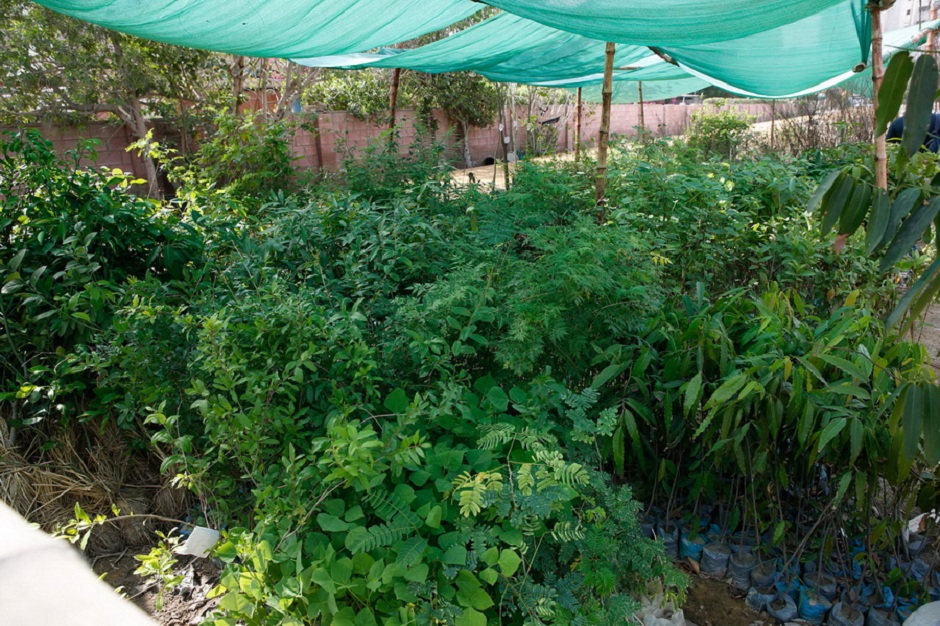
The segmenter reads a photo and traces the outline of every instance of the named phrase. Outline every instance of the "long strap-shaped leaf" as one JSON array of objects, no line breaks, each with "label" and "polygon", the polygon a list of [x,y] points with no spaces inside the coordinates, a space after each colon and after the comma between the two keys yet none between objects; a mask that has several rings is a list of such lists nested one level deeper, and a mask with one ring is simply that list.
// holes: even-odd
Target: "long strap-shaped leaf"
[{"label": "long strap-shaped leaf", "polygon": [[917,60],[914,66],[908,97],[908,104],[904,119],[904,129],[902,139],[902,145],[904,150],[909,157],[916,153],[922,146],[930,125],[934,101],[937,92],[938,76],[938,70],[936,62],[931,55],[922,55]]}]

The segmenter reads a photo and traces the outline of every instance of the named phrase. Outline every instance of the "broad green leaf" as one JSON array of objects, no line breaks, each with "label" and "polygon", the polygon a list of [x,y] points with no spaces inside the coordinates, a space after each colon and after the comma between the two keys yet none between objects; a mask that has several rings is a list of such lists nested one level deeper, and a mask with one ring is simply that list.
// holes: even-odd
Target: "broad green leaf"
[{"label": "broad green leaf", "polygon": [[384,405],[389,411],[395,414],[402,414],[406,412],[410,403],[404,390],[397,388],[385,400]]},{"label": "broad green leaf", "polygon": [[832,420],[824,427],[820,435],[819,444],[817,448],[817,454],[821,454],[828,444],[843,430],[846,425],[847,421],[843,416]]},{"label": "broad green leaf", "polygon": [[840,215],[838,233],[850,236],[860,227],[866,216],[871,205],[872,191],[872,187],[867,183],[859,180],[856,184],[852,195]]},{"label": "broad green leaf", "polygon": [[494,585],[498,580],[499,575],[497,571],[491,568],[487,568],[479,573],[479,578],[485,582],[490,585]]},{"label": "broad green leaf", "polygon": [[726,403],[738,393],[744,386],[748,380],[747,375],[743,373],[737,373],[724,381],[712,395],[706,403],[707,408],[715,407]]},{"label": "broad green leaf", "polygon": [[8,266],[10,270],[14,272],[18,271],[28,249],[23,248],[9,261]]},{"label": "broad green leaf", "polygon": [[908,188],[900,192],[892,205],[888,223],[885,229],[884,236],[879,244],[878,248],[885,246],[894,238],[901,223],[908,214],[920,203],[921,195],[921,190],[914,188]]},{"label": "broad green leaf", "polygon": [[435,529],[439,528],[441,524],[442,514],[442,507],[439,505],[434,505],[428,513],[425,522],[428,527]]},{"label": "broad green leaf", "polygon": [[908,156],[914,155],[921,147],[929,129],[938,82],[938,71],[936,62],[932,55],[926,54],[920,56],[915,63],[910,82],[904,119],[904,129],[902,137],[902,147]]},{"label": "broad green leaf", "polygon": [[868,379],[866,372],[859,366],[843,358],[826,354],[818,355],[819,359],[837,368],[843,372],[850,375],[857,380],[864,381]]},{"label": "broad green leaf", "polygon": [[495,565],[497,563],[499,556],[499,549],[494,546],[486,550],[480,557],[480,558],[486,565],[491,566]]},{"label": "broad green leaf", "polygon": [[377,622],[371,609],[367,607],[362,609],[356,616],[354,622],[355,626],[377,626]]},{"label": "broad green leaf", "polygon": [[839,486],[834,502],[833,507],[837,507],[841,503],[845,496],[851,483],[852,475],[852,470],[844,473],[840,479]]},{"label": "broad green leaf", "polygon": [[316,568],[311,575],[311,581],[315,583],[332,595],[336,595],[336,587],[329,571],[323,568]]},{"label": "broad green leaf", "polygon": [[892,121],[897,117],[908,83],[914,68],[914,64],[909,52],[901,50],[893,55],[886,69],[881,86],[878,93],[878,105],[876,113],[876,126],[875,137],[883,135]]},{"label": "broad green leaf", "polygon": [[513,576],[522,562],[521,557],[513,550],[506,549],[501,552],[498,562],[502,573],[508,578]]},{"label": "broad green leaf", "polygon": [[815,213],[820,206],[824,198],[830,191],[841,173],[838,169],[828,173],[826,177],[819,184],[807,203],[806,208],[806,212],[811,213]]},{"label": "broad green leaf", "polygon": [[612,451],[612,458],[615,471],[619,477],[623,477],[625,472],[625,433],[626,429],[625,425],[623,422],[614,430],[611,441]]},{"label": "broad green leaf", "polygon": [[863,424],[859,418],[852,418],[850,425],[850,463],[854,464],[862,449],[863,435]]},{"label": "broad green leaf", "polygon": [[879,248],[884,239],[891,213],[891,205],[887,191],[880,189],[876,189],[872,204],[872,209],[866,229],[866,254],[871,255],[875,250]]},{"label": "broad green leaf", "polygon": [[455,619],[455,626],[487,626],[487,621],[484,614],[468,607],[460,616]]},{"label": "broad green leaf", "polygon": [[933,384],[925,383],[924,392],[924,412],[923,419],[924,451],[927,463],[932,466],[940,464],[940,388]]},{"label": "broad green leaf", "polygon": [[625,371],[629,364],[611,364],[604,368],[594,379],[591,385],[592,388],[597,389],[613,378]]},{"label": "broad green leaf", "polygon": [[922,390],[919,385],[911,385],[905,397],[901,426],[903,433],[903,453],[906,460],[913,461],[916,457],[920,441],[922,430],[924,402]]},{"label": "broad green leaf", "polygon": [[858,183],[853,177],[842,172],[830,191],[823,200],[821,208],[823,215],[821,222],[821,231],[823,235],[826,235],[840,219],[842,212],[849,201]]},{"label": "broad green leaf", "polygon": [[405,580],[411,582],[423,583],[426,582],[429,572],[429,565],[426,563],[418,563],[404,572],[402,575]]},{"label": "broad green leaf", "polygon": [[857,386],[846,383],[836,383],[825,388],[826,392],[854,397],[862,399],[870,399],[870,394],[865,390]]},{"label": "broad green leaf", "polygon": [[490,388],[486,395],[488,400],[496,411],[501,413],[507,410],[509,403],[509,397],[500,387],[496,386]]},{"label": "broad green leaf", "polygon": [[350,528],[350,524],[335,516],[324,513],[322,513],[317,516],[317,522],[321,529],[327,532],[344,532]]},{"label": "broad green leaf", "polygon": [[918,206],[904,222],[891,242],[880,265],[880,271],[885,272],[906,254],[910,252],[916,242],[923,237],[925,230],[930,226],[940,210],[940,197],[934,197],[929,204]]},{"label": "broad green leaf", "polygon": [[442,562],[445,564],[462,566],[466,566],[467,556],[467,551],[465,547],[461,545],[454,545],[446,550],[442,558]]},{"label": "broad green leaf", "polygon": [[702,374],[700,371],[696,376],[692,378],[686,386],[683,407],[684,415],[689,416],[693,409],[700,402],[703,391],[702,378]]}]

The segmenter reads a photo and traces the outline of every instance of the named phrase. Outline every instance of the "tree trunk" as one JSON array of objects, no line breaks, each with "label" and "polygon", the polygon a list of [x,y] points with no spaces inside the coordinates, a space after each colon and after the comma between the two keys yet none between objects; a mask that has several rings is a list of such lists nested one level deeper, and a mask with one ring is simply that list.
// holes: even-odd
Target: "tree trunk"
[{"label": "tree trunk", "polygon": [[463,135],[463,148],[465,163],[467,168],[472,168],[473,166],[470,144],[469,132],[470,128],[466,121],[462,120],[459,120]]},{"label": "tree trunk", "polygon": [[[129,127],[134,138],[139,141],[147,139],[148,128],[142,105],[139,98],[135,96],[129,99],[130,110],[122,110],[122,119]],[[159,174],[157,166],[153,159],[146,151],[142,151],[140,157],[144,165],[148,182],[148,197],[162,199],[163,195],[159,180]]]},{"label": "tree trunk", "polygon": [[236,55],[230,69],[233,80],[233,94],[234,98],[233,115],[238,115],[244,87],[244,77],[245,57],[241,55]]}]

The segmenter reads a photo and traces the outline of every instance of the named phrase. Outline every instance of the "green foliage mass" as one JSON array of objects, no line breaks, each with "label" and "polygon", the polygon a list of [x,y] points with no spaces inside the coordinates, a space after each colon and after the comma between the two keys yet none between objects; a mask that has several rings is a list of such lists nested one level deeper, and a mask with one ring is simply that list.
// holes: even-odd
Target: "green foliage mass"
[{"label": "green foliage mass", "polygon": [[[883,524],[873,544],[893,541],[891,523],[870,518],[872,485],[887,477],[902,493],[927,492],[923,461],[937,450],[907,425],[916,419],[907,397],[930,403],[936,391],[925,351],[889,332],[879,320],[896,302],[895,288],[857,242],[834,253],[803,210],[821,160],[768,157],[724,162],[682,142],[616,146],[612,154],[609,222],[597,224],[587,163],[523,164],[507,193],[455,187],[439,168],[433,144],[419,143],[408,160],[391,159],[387,139],[346,166],[347,188],[329,182],[278,195],[237,169],[222,191],[183,167],[180,197],[165,204],[137,199],[124,176],[62,164],[36,136],[7,139],[0,151],[0,215],[4,354],[16,357],[3,375],[3,403],[20,411],[15,427],[39,449],[54,444],[69,415],[97,427],[113,419],[133,444],[160,458],[163,471],[200,496],[194,519],[226,531],[216,553],[225,563],[213,624],[298,624],[603,625],[627,621],[652,579],[680,597],[687,583],[639,527],[637,494],[674,510],[676,501],[708,500],[722,508],[726,530],[793,519],[772,529],[777,545],[794,548],[793,524],[840,514],[847,528]],[[820,490],[820,466],[835,485],[824,503],[805,497]]]}]

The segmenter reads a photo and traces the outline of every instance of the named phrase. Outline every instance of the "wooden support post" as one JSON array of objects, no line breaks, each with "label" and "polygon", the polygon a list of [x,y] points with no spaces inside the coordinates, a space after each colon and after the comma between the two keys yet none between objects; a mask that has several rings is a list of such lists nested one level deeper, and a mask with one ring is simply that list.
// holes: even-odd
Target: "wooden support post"
[{"label": "wooden support post", "polygon": [[401,69],[399,68],[395,68],[392,73],[390,93],[389,104],[390,117],[389,120],[389,131],[393,131],[396,125],[397,111],[397,104],[400,81]]},{"label": "wooden support post", "polygon": [[583,110],[582,89],[580,86],[577,90],[577,96],[576,115],[574,145],[575,158],[576,162],[580,160],[581,145],[582,139],[582,116]]},{"label": "wooden support post", "polygon": [[607,220],[606,203],[607,163],[610,128],[612,89],[613,91],[612,80],[615,50],[615,44],[609,41],[606,45],[606,55],[602,95],[602,111],[597,150],[597,165],[595,185],[595,199],[598,210],[598,220],[601,224]]},{"label": "wooden support post", "polygon": [[641,141],[645,141],[647,136],[646,132],[645,113],[645,106],[643,92],[643,85],[642,81],[638,81],[639,109],[639,114],[640,136]]},{"label": "wooden support post", "polygon": [[[883,52],[883,35],[881,9],[874,5],[871,9],[872,37],[872,51],[871,51],[874,111],[877,112],[879,100],[879,94],[884,75]],[[877,188],[887,190],[887,156],[886,137],[884,133],[874,138],[875,158],[875,182]],[[877,125],[876,112],[872,117],[873,130]]]}]

